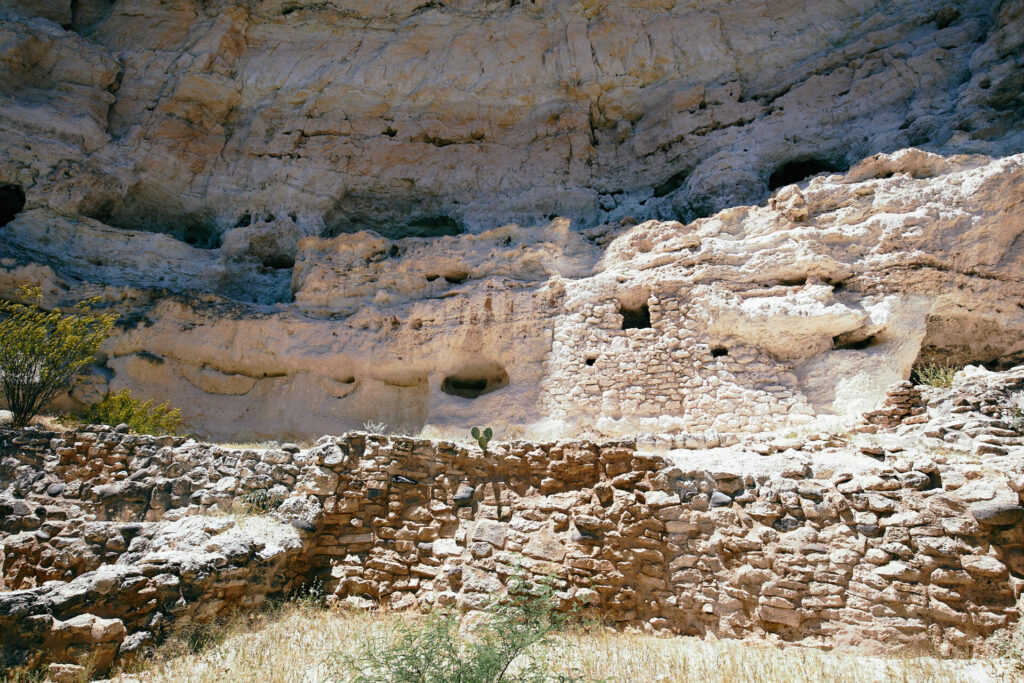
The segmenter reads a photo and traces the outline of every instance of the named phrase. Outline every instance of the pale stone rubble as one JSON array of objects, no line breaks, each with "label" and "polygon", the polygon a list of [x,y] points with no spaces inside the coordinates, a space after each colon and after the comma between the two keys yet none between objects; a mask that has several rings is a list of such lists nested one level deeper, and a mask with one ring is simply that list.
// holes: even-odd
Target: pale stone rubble
[{"label": "pale stone rubble", "polygon": [[[1021,618],[1019,596],[1024,573],[1022,434],[1007,427],[1024,389],[1024,368],[1005,373],[963,372],[952,389],[922,388],[923,403],[906,401],[919,387],[893,386],[885,421],[871,435],[824,433],[758,435],[731,447],[645,452],[632,442],[493,443],[486,458],[475,446],[359,433],[323,438],[307,451],[291,445],[269,450],[236,450],[169,437],[134,436],[105,427],[69,433],[5,432],[3,439],[3,578],[11,592],[0,594],[0,624],[7,661],[30,655],[61,666],[75,664],[76,643],[106,643],[100,651],[124,657],[159,638],[177,619],[205,620],[317,580],[334,603],[402,608],[451,603],[478,608],[516,572],[557,575],[563,604],[593,609],[618,626],[653,632],[771,638],[823,647],[938,649],[947,654],[970,652]],[[894,419],[893,402],[925,406]],[[203,514],[240,508],[250,513],[240,517]],[[985,450],[997,438],[1005,455]]]}]

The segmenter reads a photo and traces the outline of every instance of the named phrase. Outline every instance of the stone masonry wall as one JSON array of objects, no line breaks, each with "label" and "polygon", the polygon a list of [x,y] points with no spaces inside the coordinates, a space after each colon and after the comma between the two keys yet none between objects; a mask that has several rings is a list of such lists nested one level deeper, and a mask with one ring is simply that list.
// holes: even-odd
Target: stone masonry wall
[{"label": "stone masonry wall", "polygon": [[[657,287],[649,287],[630,301],[610,300],[577,302],[576,309],[557,319],[551,352],[545,360],[544,403],[548,414],[557,419],[601,420],[643,425],[645,432],[682,431],[687,434],[758,432],[782,423],[806,421],[813,413],[799,387],[792,363],[781,361],[757,346],[733,337],[709,332],[708,311],[671,292],[679,283],[662,283]],[[650,325],[623,329],[623,303],[645,308]]]},{"label": "stone masonry wall", "polygon": [[[14,592],[0,595],[0,613],[47,615],[64,620],[86,613],[123,620],[129,635],[151,628],[138,613],[135,592],[158,588],[148,613],[170,616],[161,599],[183,612],[185,605],[216,598],[214,612],[318,578],[333,599],[363,606],[379,603],[398,608],[430,604],[481,605],[514,571],[558,575],[565,603],[580,602],[614,625],[651,631],[736,637],[761,634],[818,645],[937,646],[948,652],[976,646],[980,639],[1018,620],[1024,546],[1018,490],[1024,489],[1024,473],[1018,465],[992,473],[971,465],[893,458],[869,470],[805,464],[774,468],[689,468],[668,457],[637,451],[632,443],[501,443],[488,454],[451,443],[353,433],[323,438],[311,449],[233,450],[192,442],[161,445],[152,438],[97,431],[35,436],[31,443],[47,442],[40,470],[15,458],[21,446],[5,435],[3,463],[14,478],[2,508],[4,528],[18,531],[5,538],[4,577]],[[272,502],[273,524],[298,538],[268,561],[254,540],[240,551],[206,538],[220,530],[181,531],[202,534],[200,561],[187,554],[159,561],[138,559],[182,525],[206,523],[192,516],[254,499]],[[60,565],[61,548],[97,558],[78,568]],[[54,592],[66,596],[69,586],[85,586],[74,600],[53,601]],[[205,587],[185,591],[171,578]],[[100,599],[90,593],[105,575]],[[52,578],[73,581],[33,588]]]}]

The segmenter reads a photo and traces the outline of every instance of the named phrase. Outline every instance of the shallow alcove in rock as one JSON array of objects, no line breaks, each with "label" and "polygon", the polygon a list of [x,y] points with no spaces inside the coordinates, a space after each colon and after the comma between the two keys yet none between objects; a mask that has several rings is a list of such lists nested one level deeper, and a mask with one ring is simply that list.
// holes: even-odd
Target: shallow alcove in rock
[{"label": "shallow alcove in rock", "polygon": [[664,197],[674,192],[684,185],[688,176],[688,171],[680,171],[657,185],[653,189],[653,196],[656,198]]},{"label": "shallow alcove in rock", "polygon": [[863,350],[877,345],[883,342],[874,335],[869,335],[865,336],[855,332],[851,332],[833,337],[833,350]]},{"label": "shallow alcove in rock", "polygon": [[473,399],[509,385],[509,376],[503,366],[493,360],[482,360],[468,363],[456,372],[446,377],[442,382],[441,391],[447,394],[464,398]]},{"label": "shallow alcove in rock", "polygon": [[445,281],[451,284],[463,284],[469,277],[469,273],[461,270],[455,270],[444,275]]},{"label": "shallow alcove in rock", "polygon": [[776,190],[784,186],[800,182],[818,174],[832,172],[838,172],[844,170],[844,166],[836,161],[824,158],[804,157],[788,161],[777,167],[771,174],[768,181],[770,191]]},{"label": "shallow alcove in rock", "polygon": [[276,270],[280,270],[293,268],[295,264],[295,257],[289,254],[277,253],[269,254],[262,259],[261,264],[266,267]]},{"label": "shallow alcove in rock", "polygon": [[383,193],[379,195],[349,194],[337,200],[333,206],[325,212],[323,219],[325,227],[321,237],[330,238],[343,234],[369,230],[389,239],[399,239],[407,237],[437,237],[463,234],[464,226],[458,218],[449,214],[436,198],[408,199]]},{"label": "shallow alcove in rock", "polygon": [[0,185],[0,226],[3,226],[10,222],[24,208],[26,200],[25,193],[19,186],[11,184]]}]

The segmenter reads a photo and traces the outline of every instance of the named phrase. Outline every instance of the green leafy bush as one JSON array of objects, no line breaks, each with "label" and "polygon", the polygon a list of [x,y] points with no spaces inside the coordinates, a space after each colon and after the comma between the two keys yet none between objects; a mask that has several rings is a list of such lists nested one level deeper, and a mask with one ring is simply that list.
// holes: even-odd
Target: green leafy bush
[{"label": "green leafy bush", "polygon": [[509,579],[509,595],[493,598],[484,609],[483,618],[460,635],[460,611],[450,608],[434,609],[417,620],[402,622],[389,637],[368,639],[359,647],[360,655],[339,656],[340,671],[335,672],[343,679],[356,683],[546,683],[575,681],[579,679],[551,672],[549,664],[554,633],[561,629],[572,615],[556,611],[553,579],[547,578],[532,586],[519,575]]},{"label": "green leafy bush", "polygon": [[175,434],[182,421],[180,410],[171,408],[167,402],[154,406],[150,400],[144,402],[132,397],[128,389],[119,392],[107,393],[102,400],[90,406],[84,417],[88,422],[112,425],[127,424],[134,432],[144,434]]},{"label": "green leafy bush", "polygon": [[24,303],[0,301],[0,385],[15,427],[23,427],[60,393],[70,389],[80,369],[94,360],[96,352],[109,334],[117,317],[114,313],[96,315],[90,311],[98,299],[91,299],[81,302],[68,312],[57,307],[50,312],[40,309],[41,289],[27,286],[19,290]]},{"label": "green leafy bush", "polygon": [[911,376],[911,380],[918,384],[923,384],[940,388],[947,388],[952,386],[955,375],[962,368],[952,365],[946,365],[934,362],[930,362],[923,364],[915,365],[912,370]]}]

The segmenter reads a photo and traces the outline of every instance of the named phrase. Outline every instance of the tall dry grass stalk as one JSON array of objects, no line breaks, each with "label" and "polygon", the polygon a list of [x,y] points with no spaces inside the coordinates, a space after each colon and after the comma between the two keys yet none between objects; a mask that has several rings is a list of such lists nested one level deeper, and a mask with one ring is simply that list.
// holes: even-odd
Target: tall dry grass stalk
[{"label": "tall dry grass stalk", "polygon": [[[549,659],[554,669],[598,680],[663,683],[984,683],[1014,680],[998,662],[979,660],[943,660],[935,658],[886,658],[824,652],[796,646],[782,647],[747,641],[707,640],[683,637],[667,638],[635,634],[614,633],[598,629],[560,634]],[[302,601],[286,604],[269,612],[237,617],[208,631],[191,629],[171,640],[113,680],[153,683],[222,683],[249,681],[272,683],[315,683],[332,680],[333,654],[356,652],[365,636],[384,636],[399,619],[416,618],[412,615],[382,612],[333,612]]]}]

